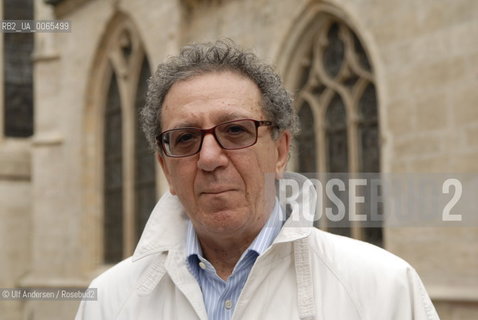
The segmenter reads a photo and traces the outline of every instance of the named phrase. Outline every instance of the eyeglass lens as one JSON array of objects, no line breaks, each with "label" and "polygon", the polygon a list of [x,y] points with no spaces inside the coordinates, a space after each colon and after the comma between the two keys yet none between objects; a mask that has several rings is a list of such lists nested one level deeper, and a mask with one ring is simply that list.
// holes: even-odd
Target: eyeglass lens
[{"label": "eyeglass lens", "polygon": [[[256,142],[257,134],[257,127],[255,121],[251,120],[240,120],[221,124],[211,129],[217,141],[223,149],[238,149],[247,147],[252,145]],[[185,156],[197,153],[201,147],[204,134],[203,135],[204,130],[193,128],[181,128],[179,129],[175,129],[165,132],[162,138],[162,143],[166,150],[167,154],[174,156]]]}]

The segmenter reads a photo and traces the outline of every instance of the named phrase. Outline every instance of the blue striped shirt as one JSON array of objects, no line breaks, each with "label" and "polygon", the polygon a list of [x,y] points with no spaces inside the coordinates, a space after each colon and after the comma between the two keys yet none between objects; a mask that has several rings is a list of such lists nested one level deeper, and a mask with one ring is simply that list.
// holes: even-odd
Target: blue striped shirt
[{"label": "blue striped shirt", "polygon": [[280,231],[282,226],[281,219],[281,210],[278,201],[276,200],[275,206],[268,220],[258,235],[248,248],[243,253],[241,257],[235,266],[232,273],[226,281],[225,281],[218,276],[212,264],[204,258],[199,242],[191,221],[188,221],[186,241],[187,241],[187,263],[189,270],[198,282],[203,294],[203,297],[209,320],[227,320],[231,318],[240,294],[254,263],[259,255],[263,253],[272,243]]}]

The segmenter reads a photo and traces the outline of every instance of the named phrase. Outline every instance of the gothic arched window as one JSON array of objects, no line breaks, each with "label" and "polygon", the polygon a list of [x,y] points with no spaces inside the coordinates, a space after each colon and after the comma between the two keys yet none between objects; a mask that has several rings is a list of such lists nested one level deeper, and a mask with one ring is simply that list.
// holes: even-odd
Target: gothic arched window
[{"label": "gothic arched window", "polygon": [[[380,172],[380,155],[378,110],[374,76],[370,61],[357,35],[343,20],[331,14],[323,12],[316,16],[301,40],[294,57],[295,70],[288,70],[293,73],[297,109],[302,126],[301,134],[296,138],[297,152],[294,161],[296,171],[305,173],[318,172],[331,176],[341,173],[358,175],[362,172]],[[335,222],[328,220],[323,223],[318,222],[320,227],[332,232],[355,237],[381,245],[382,239],[382,231],[381,226],[372,228],[346,220]],[[339,192],[338,196],[348,208],[348,196]]]},{"label": "gothic arched window", "polygon": [[150,76],[150,66],[134,29],[130,23],[125,23],[110,34],[113,38],[108,50],[109,71],[111,78],[105,100],[103,142],[103,239],[103,259],[105,263],[115,263],[130,255],[137,243],[147,220],[156,202],[156,175],[154,155],[150,149],[140,127],[139,118],[139,110],[144,105],[147,88],[147,80]]}]

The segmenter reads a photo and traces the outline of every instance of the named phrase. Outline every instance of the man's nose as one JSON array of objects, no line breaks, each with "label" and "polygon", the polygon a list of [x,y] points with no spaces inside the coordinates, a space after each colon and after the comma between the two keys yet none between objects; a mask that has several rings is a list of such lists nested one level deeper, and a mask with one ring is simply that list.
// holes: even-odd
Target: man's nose
[{"label": "man's nose", "polygon": [[206,171],[213,171],[220,167],[226,166],[228,162],[228,158],[223,148],[219,144],[216,140],[213,134],[206,134],[204,137],[201,149],[199,153],[199,157],[197,165],[199,169]]}]

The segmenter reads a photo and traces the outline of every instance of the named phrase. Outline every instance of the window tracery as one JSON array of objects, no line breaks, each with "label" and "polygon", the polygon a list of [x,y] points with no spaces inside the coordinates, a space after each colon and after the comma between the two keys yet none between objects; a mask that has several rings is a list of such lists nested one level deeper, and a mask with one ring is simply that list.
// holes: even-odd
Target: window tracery
[{"label": "window tracery", "polygon": [[[300,55],[293,57],[301,62],[295,66],[300,70],[296,77],[296,103],[302,124],[302,131],[295,141],[297,153],[294,163],[297,171],[307,173],[317,172],[326,173],[330,176],[339,173],[359,174],[361,172],[380,172],[380,152],[377,96],[372,66],[365,50],[357,35],[344,21],[333,15],[324,12],[320,14],[319,23],[314,24],[315,29],[307,34],[308,41],[304,41],[299,49]],[[318,224],[320,227],[339,234],[351,236],[380,244],[382,240],[381,228],[365,228],[358,224],[347,221],[332,222],[328,220]],[[336,192],[347,208],[347,196]]]}]

